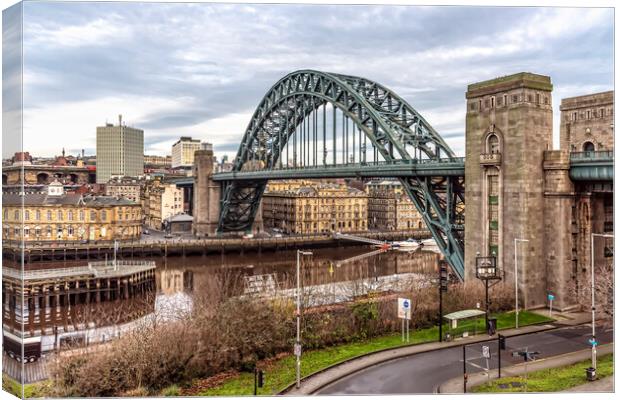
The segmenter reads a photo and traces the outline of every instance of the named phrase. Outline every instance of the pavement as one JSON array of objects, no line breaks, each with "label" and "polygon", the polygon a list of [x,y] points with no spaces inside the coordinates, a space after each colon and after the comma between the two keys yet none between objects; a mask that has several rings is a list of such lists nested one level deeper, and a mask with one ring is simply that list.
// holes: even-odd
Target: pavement
[{"label": "pavement", "polygon": [[[427,358],[435,356],[431,354],[423,354],[445,349],[451,349],[455,352],[461,350],[455,348],[472,344],[492,341],[497,342],[497,336],[490,337],[485,334],[464,338],[460,338],[450,342],[437,342],[414,345],[381,351],[358,357],[333,366],[303,378],[301,386],[298,390],[293,386],[284,390],[281,394],[289,395],[330,394],[356,394],[349,391],[351,385],[344,385],[339,389],[338,384],[362,372],[371,370],[380,371],[380,367],[372,368],[379,364],[392,362],[419,354]],[[559,320],[554,322],[540,325],[534,325],[501,331],[502,335],[508,338],[540,332],[548,331],[562,327],[578,326],[590,321],[591,314],[577,312],[555,313],[551,315]],[[448,369],[437,371],[435,379],[441,379],[442,373],[448,374]],[[416,393],[433,392],[432,388],[428,387]],[[376,376],[382,382],[386,382],[390,377]],[[454,375],[444,377],[447,381]],[[366,380],[360,377],[357,381]],[[405,390],[397,393],[407,393]],[[461,393],[462,391],[462,377],[461,379]]]},{"label": "pavement", "polygon": [[[578,351],[564,354],[552,357],[531,361],[527,363],[527,372],[529,373],[541,370],[559,367],[572,364],[589,359],[591,356],[591,349],[585,349]],[[438,387],[436,392],[447,394],[463,393],[463,377],[461,376],[449,380]],[[488,380],[498,378],[497,370],[489,371],[489,376],[484,372],[468,375],[467,387],[470,388],[484,383]],[[507,377],[520,375],[524,375],[526,371],[525,363],[521,363],[507,368],[502,368],[502,377]],[[604,386],[599,380],[573,388],[571,391],[607,391],[605,390],[589,390],[593,387]],[[613,343],[609,343],[598,347],[596,355],[601,356],[613,353]],[[611,384],[613,385],[613,376]],[[576,390],[581,387],[582,389]]]},{"label": "pavement", "polygon": [[581,385],[566,390],[563,392],[614,392],[614,375],[608,377]]}]

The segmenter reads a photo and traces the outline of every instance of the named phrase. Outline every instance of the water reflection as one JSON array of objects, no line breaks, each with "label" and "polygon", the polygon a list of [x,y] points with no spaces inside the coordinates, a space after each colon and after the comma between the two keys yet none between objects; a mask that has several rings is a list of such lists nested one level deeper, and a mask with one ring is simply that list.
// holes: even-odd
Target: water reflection
[{"label": "water reflection", "polygon": [[[157,267],[152,282],[143,285],[144,290],[136,291],[128,298],[121,296],[103,296],[101,301],[93,301],[93,296],[84,290],[44,300],[34,291],[27,296],[23,307],[14,283],[3,278],[3,322],[5,337],[20,336],[21,324],[24,324],[24,338],[39,338],[42,352],[61,348],[66,344],[91,344],[115,338],[139,324],[157,319],[165,321],[183,316],[192,310],[192,298],[196,295],[217,293],[221,297],[260,295],[294,297],[296,251],[279,251],[258,254],[182,257],[155,260]],[[313,257],[304,257],[301,272],[307,306],[311,306],[351,300],[370,291],[399,291],[403,284],[418,281],[430,276],[434,277],[437,271],[438,255],[432,252],[418,251],[410,253],[393,251],[378,253],[370,246],[315,249]],[[31,265],[35,268],[60,268],[80,265],[80,260],[43,265]]]}]

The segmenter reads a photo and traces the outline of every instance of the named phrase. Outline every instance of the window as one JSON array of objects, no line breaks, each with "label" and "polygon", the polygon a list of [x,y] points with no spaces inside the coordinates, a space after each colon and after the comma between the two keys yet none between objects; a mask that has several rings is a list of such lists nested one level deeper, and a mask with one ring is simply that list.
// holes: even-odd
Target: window
[{"label": "window", "polygon": [[599,115],[601,118],[605,116],[605,112],[604,108],[602,108],[599,110],[599,114],[601,115]]},{"label": "window", "polygon": [[47,211],[47,220],[50,221],[52,220],[52,213],[51,211]]},{"label": "window", "polygon": [[25,220],[30,220],[30,212],[31,211],[27,210],[25,212]]},{"label": "window", "polygon": [[36,210],[35,213],[35,218],[38,222],[41,218],[41,214],[40,210]]},{"label": "window", "polygon": [[102,221],[105,221],[107,217],[107,214],[105,210],[101,212],[101,217]]},{"label": "window", "polygon": [[544,104],[547,105],[549,104],[549,99],[546,95],[544,98]]},{"label": "window", "polygon": [[20,235],[20,228],[16,227],[14,229],[14,236],[16,236],[16,237]]},{"label": "window", "polygon": [[40,237],[41,233],[41,229],[40,227],[36,227],[35,230],[35,235],[37,238]]},{"label": "window", "polygon": [[73,236],[74,232],[74,228],[71,226],[69,226],[67,232],[68,230],[68,235],[71,236]]},{"label": "window", "polygon": [[494,108],[495,106],[495,97],[491,97],[491,108]]},{"label": "window", "polygon": [[508,103],[507,96],[505,93],[503,96],[503,104],[506,106]]},{"label": "window", "polygon": [[498,136],[495,134],[490,134],[487,139],[487,152],[489,153],[496,154],[500,152],[500,145]]},{"label": "window", "polygon": [[476,104],[472,102],[471,104],[470,102],[470,110],[473,111],[476,109],[475,105]]},{"label": "window", "polygon": [[49,225],[46,229],[46,233],[47,237],[51,237],[52,231],[52,227],[50,226]]},{"label": "window", "polygon": [[540,104],[540,94],[537,93],[536,96],[536,103],[539,104]]},{"label": "window", "polygon": [[15,210],[14,213],[14,218],[15,220],[19,220],[19,210]]},{"label": "window", "polygon": [[92,221],[96,220],[96,213],[95,211],[91,211],[90,214],[90,220]]},{"label": "window", "polygon": [[73,211],[68,211],[68,218],[66,218],[70,221],[73,221]]},{"label": "window", "polygon": [[63,230],[61,226],[59,225],[57,228],[57,238],[61,238],[62,236]]},{"label": "window", "polygon": [[30,229],[27,227],[25,227],[24,230],[24,235],[25,237],[29,237]]},{"label": "window", "polygon": [[8,209],[5,209],[3,215],[4,215],[4,219],[7,220],[8,220]]},{"label": "window", "polygon": [[489,108],[489,99],[485,99],[484,103],[485,107],[485,108]]},{"label": "window", "polygon": [[512,103],[517,103],[518,101],[518,95],[512,95]]},{"label": "window", "polygon": [[577,112],[573,112],[572,116],[572,120],[575,121],[577,120]]},{"label": "window", "polygon": [[80,221],[84,221],[84,212],[85,211],[81,210],[79,212],[79,219]]},{"label": "window", "polygon": [[57,213],[57,219],[60,221],[64,220],[63,219],[63,214],[61,210],[58,210]]},{"label": "window", "polygon": [[593,143],[588,141],[583,144],[583,151],[586,152],[591,152],[595,151],[595,148]]},{"label": "window", "polygon": [[587,115],[587,119],[591,119],[591,110],[587,110],[586,115]]}]

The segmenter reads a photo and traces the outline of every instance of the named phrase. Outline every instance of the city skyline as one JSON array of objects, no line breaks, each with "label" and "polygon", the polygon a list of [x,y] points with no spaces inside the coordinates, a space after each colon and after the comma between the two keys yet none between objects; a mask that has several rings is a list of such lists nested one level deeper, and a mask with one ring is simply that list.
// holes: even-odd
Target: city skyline
[{"label": "city skyline", "polygon": [[[458,155],[464,155],[465,99],[466,84],[524,70],[551,76],[553,85],[554,143],[557,149],[559,129],[559,105],[561,98],[613,89],[613,8],[585,8],[361,6],[240,4],[88,3],[24,3],[24,151],[46,157],[58,152],[40,140],[52,131],[58,143],[64,145],[69,155],[82,151],[95,154],[95,129],[123,114],[129,126],[145,130],[145,154],[169,155],[172,144],[183,135],[213,143],[217,155],[234,157],[250,117],[263,96],[276,81],[294,69],[314,69],[360,76],[379,81],[402,96],[427,119]],[[340,32],[342,20],[348,21],[346,35]]]}]

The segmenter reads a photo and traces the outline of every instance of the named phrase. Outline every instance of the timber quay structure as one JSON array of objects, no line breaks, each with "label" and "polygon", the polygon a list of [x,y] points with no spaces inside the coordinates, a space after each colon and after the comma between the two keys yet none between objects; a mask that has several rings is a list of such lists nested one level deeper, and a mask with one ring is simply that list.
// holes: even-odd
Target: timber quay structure
[{"label": "timber quay structure", "polygon": [[[120,242],[117,251],[118,258],[134,258],[200,255],[219,254],[233,252],[241,253],[248,252],[274,251],[304,247],[322,247],[355,245],[355,243],[335,238],[331,234],[296,236],[277,238],[225,238],[203,239],[176,239],[157,241]],[[92,260],[104,260],[114,255],[114,243],[88,244],[75,243],[69,244],[58,243],[54,245],[46,244],[22,247],[5,243],[3,247],[3,259],[27,264],[45,261]],[[355,235],[383,241],[400,240],[409,238],[422,239],[431,237],[428,230],[413,230],[411,231],[367,232],[354,233]]]},{"label": "timber quay structure", "polygon": [[[143,302],[145,295],[151,295],[155,289],[155,261],[119,260],[117,261],[92,261],[83,266],[33,270],[26,269],[22,270],[5,266],[2,270],[3,320],[4,330],[21,336],[28,337],[55,334],[87,328],[93,323],[92,318],[98,319],[97,325],[103,324],[101,318],[108,314],[104,308],[117,308],[119,299],[125,304],[138,298],[137,303],[148,305],[126,310],[118,318],[131,320],[154,310],[150,301]],[[116,320],[108,322],[117,323],[124,321]],[[101,315],[96,316],[92,315],[93,311]]]}]

